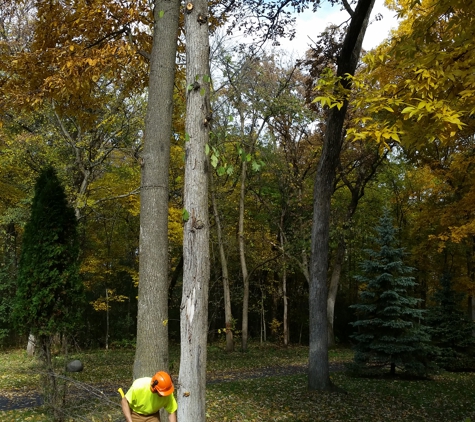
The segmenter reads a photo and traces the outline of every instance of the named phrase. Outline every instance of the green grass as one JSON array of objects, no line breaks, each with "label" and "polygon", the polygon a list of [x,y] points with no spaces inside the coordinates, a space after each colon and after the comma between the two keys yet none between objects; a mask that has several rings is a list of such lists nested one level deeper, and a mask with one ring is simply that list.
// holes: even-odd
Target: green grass
[{"label": "green grass", "polygon": [[[222,346],[210,345],[208,352],[208,374],[227,382],[210,383],[207,388],[207,420],[228,422],[285,421],[302,422],[325,421],[399,421],[462,422],[468,419],[475,420],[475,373],[442,373],[429,380],[418,381],[381,379],[353,378],[342,372],[332,373],[332,379],[335,384],[344,389],[347,393],[307,392],[307,377],[301,374],[246,379],[263,368],[307,364],[308,348],[299,346],[285,348],[270,344],[262,346],[253,343],[248,352],[225,353]],[[72,375],[78,382],[100,386],[109,385],[115,388],[121,387],[125,389],[129,385],[134,354],[133,350],[114,350],[110,351],[91,351],[73,355],[84,362],[85,370],[81,373]],[[0,353],[0,396],[25,392],[25,383],[31,387],[31,371],[35,369],[34,363],[21,351]],[[42,408],[0,412],[0,421],[5,422],[21,421],[42,422],[50,421]],[[98,401],[97,406],[102,409],[103,418],[96,417],[95,421],[120,420],[119,396],[113,396]],[[330,350],[330,362],[343,362],[351,360],[353,354],[347,349]],[[177,377],[179,361],[179,347],[171,346],[170,360],[173,373]],[[91,415],[84,420],[93,420]]]}]

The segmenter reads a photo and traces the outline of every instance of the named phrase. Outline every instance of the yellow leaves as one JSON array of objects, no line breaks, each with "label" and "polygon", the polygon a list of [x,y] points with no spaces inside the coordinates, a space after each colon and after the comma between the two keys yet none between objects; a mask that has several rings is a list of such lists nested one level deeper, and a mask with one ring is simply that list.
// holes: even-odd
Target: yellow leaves
[{"label": "yellow leaves", "polygon": [[327,68],[322,72],[314,90],[322,94],[314,98],[313,103],[320,103],[322,107],[334,108],[335,106],[339,110],[343,107],[344,103],[349,97],[351,90],[346,87],[350,83],[354,83],[357,87],[360,82],[348,74],[343,77],[337,77],[331,68]]},{"label": "yellow leaves", "polygon": [[340,110],[344,103],[341,101],[337,100],[337,98],[333,96],[323,97],[319,96],[315,98],[314,98],[313,102],[315,103],[319,102],[323,108],[324,107],[326,106],[330,108],[336,107]]},{"label": "yellow leaves", "polygon": [[95,300],[90,302],[93,307],[95,311],[106,311],[110,310],[110,302],[123,302],[129,299],[128,296],[120,295],[116,294],[114,289],[106,289],[106,295]]},{"label": "yellow leaves", "polygon": [[[370,119],[364,122],[365,127],[373,121],[385,121],[405,132],[404,142],[414,145],[437,139],[447,143],[465,129],[470,131],[474,130],[475,125],[470,116],[475,115],[475,79],[473,71],[475,67],[475,53],[471,47],[471,35],[475,29],[475,22],[473,10],[465,10],[458,1],[458,7],[448,1],[420,0],[421,6],[414,9],[408,6],[408,2],[399,2],[405,20],[401,24],[393,39],[379,47],[363,59],[366,65],[360,78],[368,85],[356,93],[359,103],[355,104],[364,114],[360,118],[370,116]],[[401,101],[401,107],[396,106],[395,100]],[[451,14],[445,13],[450,8]]]},{"label": "yellow leaves", "polygon": [[385,148],[390,150],[389,141],[401,142],[400,138],[400,134],[397,126],[393,126],[381,125],[378,123],[371,122],[370,124],[365,124],[364,129],[353,127],[347,130],[347,134],[348,138],[353,141],[371,141],[375,142]]},{"label": "yellow leaves", "polygon": [[93,0],[87,6],[82,2],[73,5],[68,3],[38,3],[36,13],[31,15],[32,22],[29,26],[35,30],[34,34],[26,34],[33,40],[32,44],[15,47],[18,42],[12,38],[4,41],[8,48],[0,50],[3,75],[8,75],[6,83],[2,85],[2,94],[9,97],[9,108],[17,107],[23,109],[38,108],[42,103],[34,98],[53,100],[59,104],[66,103],[69,111],[78,115],[85,114],[84,104],[88,104],[89,109],[98,109],[95,103],[99,102],[106,92],[100,88],[101,80],[110,83],[112,78],[120,74],[120,82],[127,86],[128,90],[140,90],[146,81],[147,68],[143,59],[138,55],[126,35],[109,36],[118,33],[116,28],[133,27],[134,41],[139,49],[146,51],[150,49],[150,32],[146,22],[152,11],[144,0],[125,6],[119,3],[105,3]]},{"label": "yellow leaves", "polygon": [[86,63],[90,66],[94,66],[98,63],[98,59],[87,58],[86,61]]},{"label": "yellow leaves", "polygon": [[411,113],[409,116],[410,118],[415,113],[416,109],[415,107],[411,106],[406,106],[401,112],[402,114]]},{"label": "yellow leaves", "polygon": [[472,237],[475,235],[475,220],[473,220],[468,223],[457,226],[449,226],[447,231],[441,234],[437,235],[429,235],[429,240],[436,241],[438,246],[437,248],[438,252],[441,252],[447,247],[448,243],[459,244]]},{"label": "yellow leaves", "polygon": [[415,68],[414,71],[414,73],[419,79],[424,78],[429,78],[431,77],[431,73],[426,69],[419,69]]},{"label": "yellow leaves", "polygon": [[459,92],[458,95],[460,99],[472,98],[475,94],[475,89],[471,88],[469,89],[465,89]]},{"label": "yellow leaves", "polygon": [[169,207],[168,220],[169,236],[169,240],[173,246],[178,246],[182,244],[183,238],[183,231],[182,214],[183,210],[171,206]]}]

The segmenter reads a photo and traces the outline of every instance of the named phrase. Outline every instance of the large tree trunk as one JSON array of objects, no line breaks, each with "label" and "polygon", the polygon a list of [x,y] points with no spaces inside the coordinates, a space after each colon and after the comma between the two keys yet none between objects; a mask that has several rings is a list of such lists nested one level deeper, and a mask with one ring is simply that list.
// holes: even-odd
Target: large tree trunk
[{"label": "large tree trunk", "polygon": [[210,187],[213,210],[216,226],[217,235],[223,282],[224,306],[225,310],[226,350],[228,352],[234,351],[233,328],[232,313],[230,292],[229,275],[226,255],[225,252],[222,231],[221,222],[219,215],[214,187],[212,172],[210,170]]},{"label": "large tree trunk", "polygon": [[172,113],[179,12],[180,4],[179,0],[156,0],[154,6],[154,32],[150,66],[148,102],[142,158],[141,206],[140,221],[140,249],[137,333],[137,342],[133,373],[134,378],[153,375],[156,370],[168,370],[168,327],[166,323],[168,319],[168,198],[169,194],[168,179],[171,134],[172,130]]},{"label": "large tree trunk", "polygon": [[185,16],[186,52],[187,106],[185,128],[188,141],[185,146],[184,212],[185,218],[183,246],[183,289],[180,320],[181,334],[181,352],[178,391],[178,421],[183,422],[201,422],[206,420],[205,403],[206,381],[208,300],[208,291],[210,271],[209,241],[208,190],[208,164],[205,152],[205,147],[209,140],[209,126],[211,118],[210,101],[209,38],[208,25],[208,4],[206,0],[198,0],[187,5],[187,12]]},{"label": "large tree trunk", "polygon": [[[308,386],[310,390],[329,390],[333,387],[329,376],[328,353],[327,296],[327,280],[329,245],[330,206],[343,138],[343,125],[349,103],[345,100],[341,110],[334,106],[329,112],[322,153],[317,170],[314,188],[314,204],[312,230],[310,275],[309,298],[309,305],[310,313],[309,317],[310,331]],[[359,0],[355,9],[338,58],[337,67],[337,75],[341,77],[347,74],[354,75],[361,50],[363,38],[368,24],[370,14],[374,4],[374,0]],[[342,81],[346,88],[351,88],[350,81]]]}]

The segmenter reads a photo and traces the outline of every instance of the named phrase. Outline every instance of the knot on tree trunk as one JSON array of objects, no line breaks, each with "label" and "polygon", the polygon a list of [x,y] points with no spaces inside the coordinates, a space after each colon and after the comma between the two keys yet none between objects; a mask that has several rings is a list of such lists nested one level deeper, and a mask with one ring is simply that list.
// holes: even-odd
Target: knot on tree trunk
[{"label": "knot on tree trunk", "polygon": [[199,14],[197,20],[197,21],[200,25],[204,24],[208,21],[208,17],[207,15]]}]

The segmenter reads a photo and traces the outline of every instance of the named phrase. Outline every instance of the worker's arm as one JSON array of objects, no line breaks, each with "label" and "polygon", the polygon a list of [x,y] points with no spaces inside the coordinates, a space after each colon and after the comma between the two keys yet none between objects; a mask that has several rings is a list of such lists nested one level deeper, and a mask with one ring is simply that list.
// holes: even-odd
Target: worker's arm
[{"label": "worker's arm", "polygon": [[[121,401],[122,410],[127,422],[133,422],[132,419],[131,410],[128,402],[126,398],[124,396]],[[176,418],[175,421],[176,422]]]},{"label": "worker's arm", "polygon": [[170,413],[168,418],[169,422],[177,422],[177,416],[176,412],[175,412],[171,414]]}]

